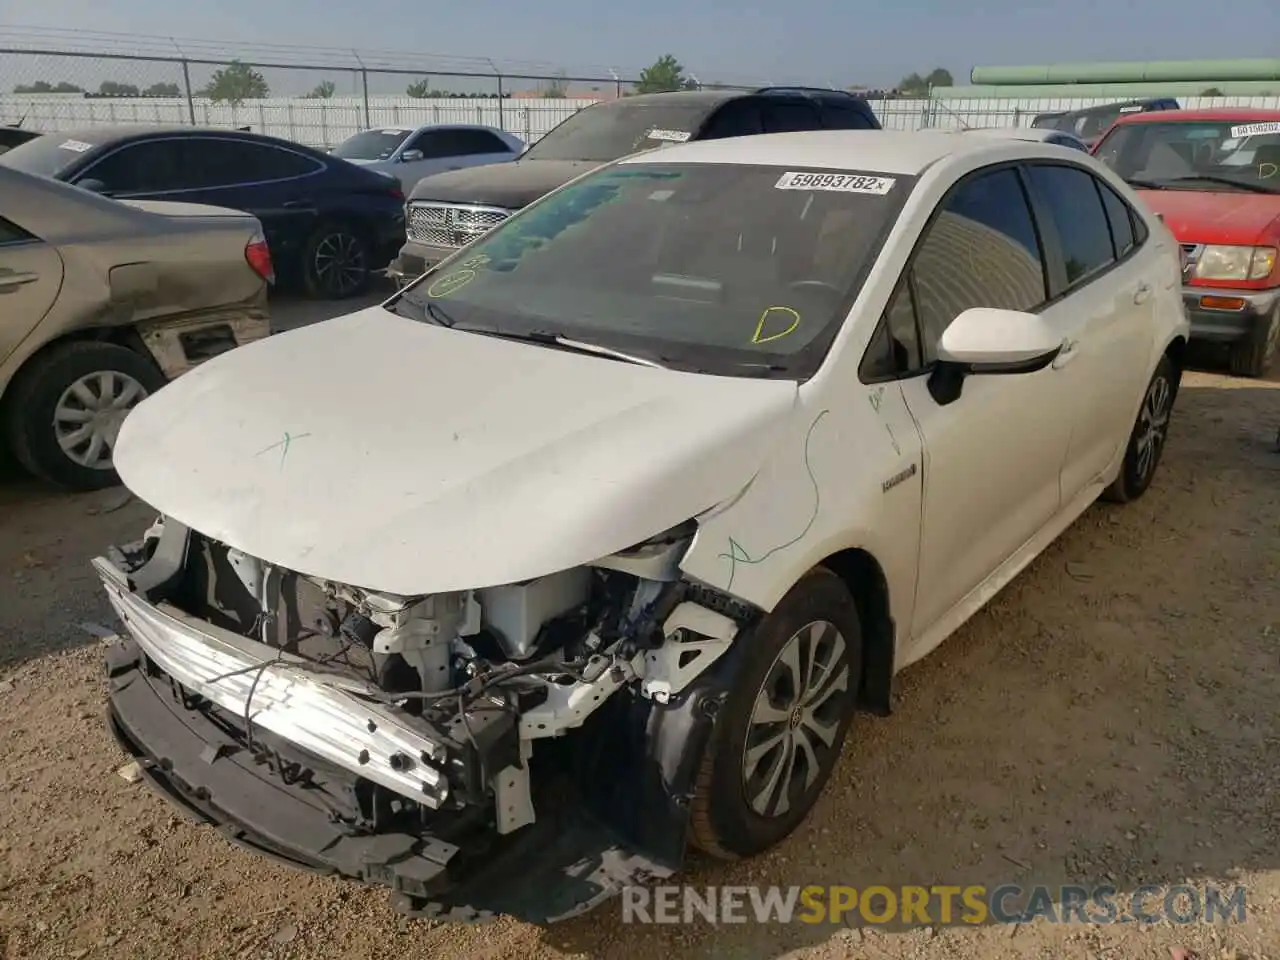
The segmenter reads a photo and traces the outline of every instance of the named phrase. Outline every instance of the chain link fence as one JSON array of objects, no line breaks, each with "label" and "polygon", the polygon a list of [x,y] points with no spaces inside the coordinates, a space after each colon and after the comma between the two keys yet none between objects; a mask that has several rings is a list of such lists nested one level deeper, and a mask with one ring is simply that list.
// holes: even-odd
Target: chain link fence
[{"label": "chain link fence", "polygon": [[[66,30],[56,34],[63,46],[49,50],[48,30],[34,40],[16,28],[0,28],[0,123],[51,132],[114,124],[192,125],[248,129],[327,149],[363,129],[441,123],[476,123],[502,128],[531,144],[579,108],[629,93],[640,71],[553,68],[545,64],[498,62],[489,59],[383,52],[329,50],[259,44],[246,47],[243,59],[219,44],[99,34],[81,36]],[[1077,109],[1112,102],[1114,98],[973,98],[871,99],[871,104],[886,129],[1028,126],[1037,113]],[[1180,98],[1184,108],[1232,105],[1280,108],[1280,97]],[[705,87],[747,88],[761,83],[707,83]]]}]

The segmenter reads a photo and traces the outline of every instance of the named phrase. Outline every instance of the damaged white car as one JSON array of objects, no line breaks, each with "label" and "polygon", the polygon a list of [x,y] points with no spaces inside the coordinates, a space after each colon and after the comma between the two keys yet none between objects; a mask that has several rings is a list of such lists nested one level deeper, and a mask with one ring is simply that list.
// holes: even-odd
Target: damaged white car
[{"label": "damaged white car", "polygon": [[123,424],[115,456],[124,483],[162,515],[141,540],[94,561],[128,636],[109,653],[111,725],[155,789],[235,841],[297,866],[391,887],[396,907],[411,914],[472,918],[500,912],[546,922],[583,912],[623,886],[678,871],[689,843],[719,857],[753,856],[783,839],[805,819],[831,774],[856,709],[887,713],[893,675],[953,632],[1103,492],[1120,502],[1143,494],[1159,463],[1187,340],[1177,245],[1121,181],[1087,156],[1055,146],[939,133],[822,132],[684,144],[625,159],[585,175],[527,208],[380,306],[253,344],[212,360],[144,401]]}]

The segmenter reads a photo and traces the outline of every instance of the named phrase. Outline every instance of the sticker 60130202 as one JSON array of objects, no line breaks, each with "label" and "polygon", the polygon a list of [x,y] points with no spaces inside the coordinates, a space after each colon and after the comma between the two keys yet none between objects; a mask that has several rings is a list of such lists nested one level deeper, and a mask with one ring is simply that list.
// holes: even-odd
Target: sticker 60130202
[{"label": "sticker 60130202", "polygon": [[896,182],[894,178],[852,174],[815,173],[811,172],[786,172],[775,184],[776,189],[847,192],[885,196],[893,187]]}]

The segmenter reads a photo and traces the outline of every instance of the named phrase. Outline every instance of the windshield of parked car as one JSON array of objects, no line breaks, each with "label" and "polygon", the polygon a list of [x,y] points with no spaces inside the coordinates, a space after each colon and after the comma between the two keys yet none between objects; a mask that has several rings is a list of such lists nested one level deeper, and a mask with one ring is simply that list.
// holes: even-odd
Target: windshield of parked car
[{"label": "windshield of parked car", "polygon": [[615,160],[632,153],[692,139],[710,111],[710,104],[700,102],[658,101],[635,103],[620,100],[580,110],[552,130],[531,147],[523,159],[592,161],[602,163]]},{"label": "windshield of parked car", "polygon": [[1205,190],[1209,189],[1280,193],[1280,119],[1267,121],[1229,120],[1215,121],[1194,120],[1125,124],[1114,129],[1096,148],[1095,155],[1124,178],[1135,183],[1169,189]]},{"label": "windshield of parked car", "polygon": [[413,131],[405,129],[384,129],[367,131],[353,135],[333,149],[332,154],[337,157],[350,160],[362,160],[375,161],[388,159]]},{"label": "windshield of parked car", "polygon": [[389,306],[404,316],[461,329],[520,336],[561,336],[638,356],[661,365],[729,375],[803,377],[817,369],[915,179],[869,171],[837,171],[747,165],[626,163],[607,167],[543,198],[427,274]]},{"label": "windshield of parked car", "polygon": [[0,163],[27,173],[56,178],[75,163],[83,159],[85,154],[98,148],[98,144],[88,142],[63,134],[49,133],[14,147],[0,155]]}]

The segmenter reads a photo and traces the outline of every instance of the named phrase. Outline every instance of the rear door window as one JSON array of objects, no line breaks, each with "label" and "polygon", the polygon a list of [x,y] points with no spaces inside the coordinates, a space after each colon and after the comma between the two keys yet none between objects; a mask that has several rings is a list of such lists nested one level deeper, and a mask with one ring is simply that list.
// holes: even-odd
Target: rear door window
[{"label": "rear door window", "polygon": [[77,180],[96,180],[102,183],[106,192],[115,194],[165,193],[183,188],[183,167],[180,154],[180,141],[176,139],[163,139],[129,143],[86,168]]},{"label": "rear door window", "polygon": [[759,102],[756,98],[745,97],[727,102],[719,108],[706,124],[697,139],[716,139],[759,134],[763,132],[762,120],[759,107]]},{"label": "rear door window", "polygon": [[1112,234],[1116,257],[1121,259],[1137,246],[1134,228],[1134,213],[1120,196],[1105,184],[1098,181],[1097,186],[1102,197]]},{"label": "rear door window", "polygon": [[764,133],[799,132],[821,129],[821,123],[817,109],[811,101],[800,98],[762,98],[762,116]]},{"label": "rear door window", "polygon": [[823,100],[821,107],[823,126],[827,129],[875,129],[874,125],[870,120],[865,112],[856,105]]},{"label": "rear door window", "polygon": [[321,168],[318,163],[303,155],[267,144],[219,138],[187,138],[182,141],[181,155],[184,167],[184,188],[189,189],[208,189],[271,182],[318,172]]}]

